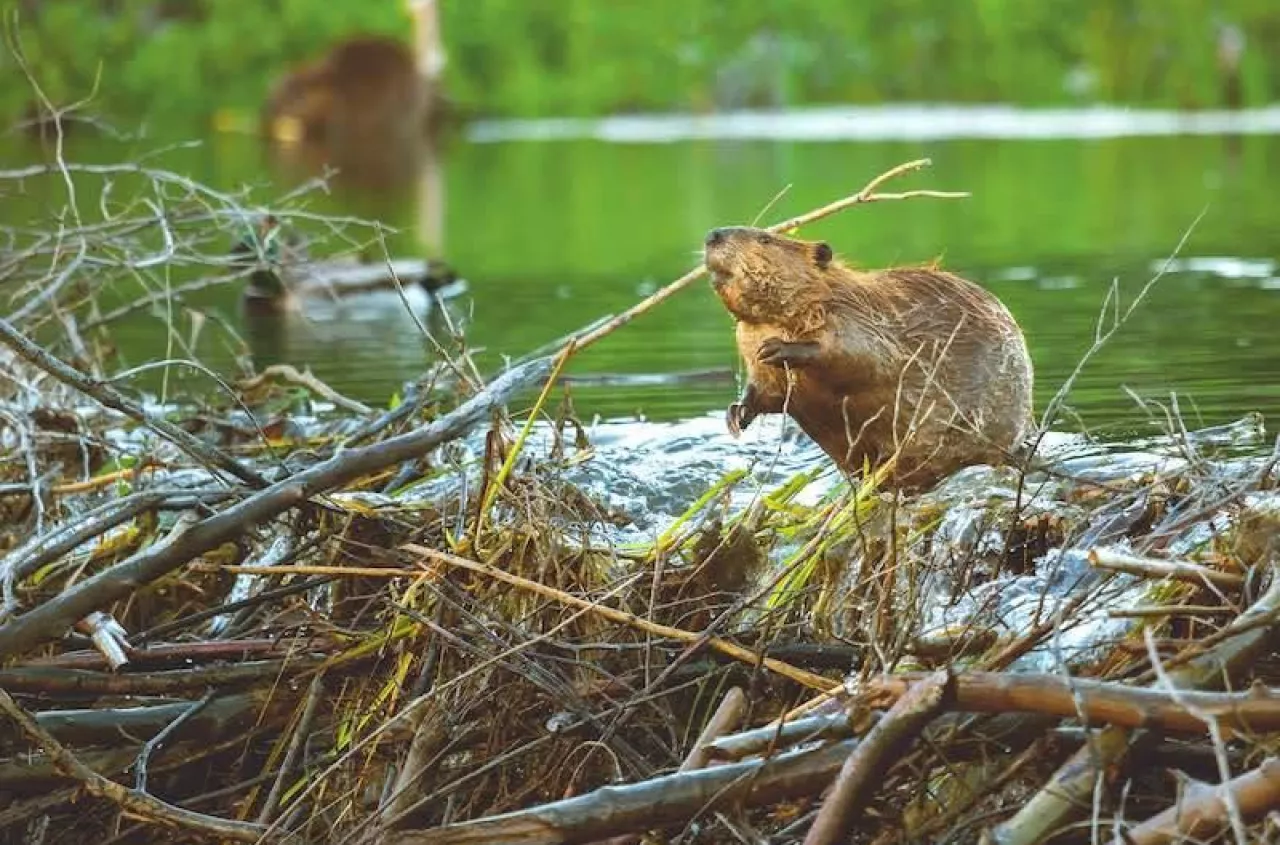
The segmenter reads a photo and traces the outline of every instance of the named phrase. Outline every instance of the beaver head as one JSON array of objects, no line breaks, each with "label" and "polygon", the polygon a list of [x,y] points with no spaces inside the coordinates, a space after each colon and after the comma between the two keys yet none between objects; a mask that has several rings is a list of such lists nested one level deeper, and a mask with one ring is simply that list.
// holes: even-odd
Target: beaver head
[{"label": "beaver head", "polygon": [[276,142],[291,143],[322,140],[326,134],[333,103],[332,71],[324,62],[314,62],[299,68],[276,83],[262,112],[261,121],[264,135]]},{"label": "beaver head", "polygon": [[821,302],[830,286],[827,276],[837,267],[831,247],[826,243],[799,240],[748,227],[729,227],[712,230],[705,239],[705,264],[712,276],[712,286],[727,309],[737,320],[748,323],[767,323],[783,325],[800,332],[821,322]]}]

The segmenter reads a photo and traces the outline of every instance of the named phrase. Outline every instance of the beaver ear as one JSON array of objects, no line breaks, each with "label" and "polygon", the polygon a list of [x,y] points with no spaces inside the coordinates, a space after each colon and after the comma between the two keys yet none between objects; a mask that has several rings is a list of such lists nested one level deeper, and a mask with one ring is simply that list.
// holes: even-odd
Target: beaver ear
[{"label": "beaver ear", "polygon": [[833,253],[830,245],[825,242],[817,242],[814,247],[814,259],[817,265],[820,269],[824,269],[830,264],[833,259]]}]

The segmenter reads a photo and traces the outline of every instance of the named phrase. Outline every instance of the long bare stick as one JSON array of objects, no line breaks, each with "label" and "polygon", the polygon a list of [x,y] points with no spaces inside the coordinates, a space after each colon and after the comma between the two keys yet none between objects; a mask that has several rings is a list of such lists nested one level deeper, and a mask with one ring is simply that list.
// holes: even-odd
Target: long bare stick
[{"label": "long bare stick", "polygon": [[[919,159],[899,165],[874,178],[856,193],[817,209],[768,227],[769,232],[786,233],[839,212],[856,205],[882,201],[927,197],[952,199],[969,197],[969,192],[949,192],[930,190],[920,190],[895,193],[876,193],[876,189],[890,180],[931,165],[931,159]],[[570,341],[579,349],[585,348],[650,310],[700,278],[707,271],[704,264],[699,265],[630,308]]]}]

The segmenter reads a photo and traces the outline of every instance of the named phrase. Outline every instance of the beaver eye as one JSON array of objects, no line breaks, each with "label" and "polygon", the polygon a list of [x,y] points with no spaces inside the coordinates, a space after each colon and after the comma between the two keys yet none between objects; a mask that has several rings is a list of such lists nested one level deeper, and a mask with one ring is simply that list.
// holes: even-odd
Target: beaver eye
[{"label": "beaver eye", "polygon": [[768,244],[771,242],[771,238],[769,234],[764,232],[756,234],[755,238],[758,243],[764,244]]},{"label": "beaver eye", "polygon": [[833,260],[833,254],[830,245],[824,242],[820,242],[815,245],[814,254],[815,260],[819,267],[825,267]]}]

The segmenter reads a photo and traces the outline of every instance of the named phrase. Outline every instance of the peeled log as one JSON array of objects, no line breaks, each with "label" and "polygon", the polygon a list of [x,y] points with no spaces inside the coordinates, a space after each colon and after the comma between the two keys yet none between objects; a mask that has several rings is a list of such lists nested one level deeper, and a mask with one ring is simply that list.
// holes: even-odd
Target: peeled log
[{"label": "peeled log", "polygon": [[765,762],[756,760],[687,772],[680,772],[635,784],[605,787],[581,796],[525,810],[434,829],[401,832],[380,840],[388,845],[495,845],[502,842],[523,845],[564,845],[593,842],[620,834],[683,823],[697,816],[740,805],[755,806],[815,794],[829,784],[857,744],[852,739],[815,750],[790,751]]}]

